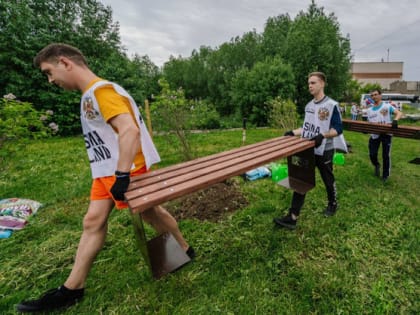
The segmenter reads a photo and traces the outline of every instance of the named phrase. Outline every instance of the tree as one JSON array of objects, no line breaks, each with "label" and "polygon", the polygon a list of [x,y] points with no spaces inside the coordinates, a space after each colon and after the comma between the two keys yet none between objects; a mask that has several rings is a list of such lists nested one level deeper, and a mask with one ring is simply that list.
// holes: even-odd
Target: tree
[{"label": "tree", "polygon": [[263,126],[267,124],[269,110],[267,106],[268,102],[277,97],[287,99],[293,96],[295,87],[292,69],[289,65],[285,64],[279,56],[274,58],[268,58],[262,62],[257,62],[250,70],[246,69],[242,69],[237,72],[232,84],[231,96],[233,103],[237,104],[243,118],[248,118],[250,122]]},{"label": "tree", "polygon": [[168,62],[163,65],[163,69],[162,74],[165,80],[169,85],[171,89],[176,89],[180,87],[184,88],[185,86],[184,73],[186,72],[188,60],[179,56],[180,57],[175,57],[171,55]]},{"label": "tree", "polygon": [[80,124],[77,110],[80,98],[78,93],[70,93],[50,85],[37,68],[33,68],[32,61],[37,52],[45,46],[53,42],[62,42],[76,46],[84,53],[92,70],[102,77],[119,82],[123,85],[127,82],[132,91],[136,90],[143,84],[135,79],[136,71],[130,71],[139,64],[132,65],[120,43],[119,24],[112,21],[112,9],[95,0],[76,0],[72,1],[64,0],[13,0],[9,1],[0,1],[0,66],[0,70],[3,74],[0,79],[0,95],[11,93],[15,94],[20,100],[31,102],[37,110],[53,109],[62,134],[68,134],[80,131]]},{"label": "tree", "polygon": [[[154,117],[154,122],[158,129],[166,132],[166,139],[171,143],[173,147],[180,151],[184,160],[192,160],[193,154],[188,139],[191,127],[192,117],[191,104],[186,100],[183,89],[181,87],[176,90],[171,89],[168,82],[163,78],[158,82],[161,88],[161,92],[155,99],[151,106],[151,110]],[[171,134],[174,133],[178,142],[172,141]]]},{"label": "tree", "polygon": [[[374,90],[378,90],[377,89],[381,90],[383,89],[381,85],[378,83],[367,83],[363,85],[362,85],[360,90],[360,94],[365,94],[369,93]],[[360,98],[360,95],[359,96]]]},{"label": "tree", "polygon": [[147,55],[141,56],[135,54],[133,59],[127,61],[127,69],[124,70],[124,80],[120,77],[114,80],[119,82],[129,91],[131,96],[140,104],[144,104],[145,99],[151,99],[161,91],[158,83],[161,73],[158,66],[153,63]]},{"label": "tree", "polygon": [[[263,78],[261,83],[255,82],[255,86],[260,86],[263,90],[260,94],[252,90],[254,86],[250,85],[251,77],[256,75],[258,67],[265,68],[262,64],[255,68],[256,64],[277,57],[282,58],[282,66],[289,65],[295,79],[295,89],[293,97],[300,113],[303,113],[304,106],[311,97],[307,87],[307,75],[313,71],[321,71],[325,73],[328,79],[326,91],[331,97],[340,100],[348,88],[350,61],[350,38],[341,36],[339,24],[334,14],[326,15],[322,7],[318,7],[313,0],[306,12],[301,11],[293,21],[287,14],[268,18],[263,33],[259,35],[255,30],[236,37],[214,49],[206,48],[199,51],[194,50],[190,58],[174,58],[164,67],[164,75],[172,88],[183,87],[187,98],[204,99],[215,104],[217,110],[221,116],[230,116],[234,114],[249,115],[251,119],[259,124],[266,122],[264,103],[269,100],[256,95],[273,97],[270,91],[267,95],[267,89],[262,82],[268,82]],[[250,100],[252,93],[254,100]],[[257,105],[256,99],[261,103]],[[243,91],[242,96],[238,91]]]},{"label": "tree", "polygon": [[199,51],[194,50],[189,58],[176,57],[171,57],[169,61],[163,66],[163,74],[172,89],[182,87],[185,92],[185,97],[198,100],[205,99],[214,103],[219,113],[223,115],[229,115],[235,112],[236,108],[232,104],[230,97],[231,84],[236,72],[243,68],[249,69],[258,61],[262,59],[261,48],[261,36],[254,31],[246,33],[241,37],[234,37],[229,43],[224,43],[217,49],[212,49],[206,46],[202,46]]},{"label": "tree", "polygon": [[343,100],[348,103],[355,102],[359,102],[361,91],[361,84],[356,80],[349,80],[347,83],[346,88],[343,94]]},{"label": "tree", "polygon": [[268,17],[262,36],[262,50],[265,57],[270,56],[274,56],[279,55],[284,57],[286,49],[287,39],[288,34],[291,26],[293,22],[290,18],[288,14],[275,17]]},{"label": "tree", "polygon": [[296,79],[296,102],[300,113],[303,113],[304,107],[310,97],[307,86],[307,75],[313,71],[321,71],[325,73],[327,77],[326,93],[336,99],[340,99],[346,88],[347,81],[350,79],[349,68],[350,70],[350,42],[348,37],[343,37],[340,32],[339,24],[333,13],[327,16],[322,7],[317,7],[313,0],[307,12],[300,12],[292,24],[289,31],[287,39],[285,58],[291,65]]}]

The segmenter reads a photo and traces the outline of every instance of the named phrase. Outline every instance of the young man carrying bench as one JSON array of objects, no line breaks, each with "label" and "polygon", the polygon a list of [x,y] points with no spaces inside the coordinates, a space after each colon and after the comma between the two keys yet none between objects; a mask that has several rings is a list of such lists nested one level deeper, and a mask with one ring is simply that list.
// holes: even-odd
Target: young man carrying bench
[{"label": "young man carrying bench", "polygon": [[[70,306],[82,299],[87,277],[96,256],[103,247],[107,233],[107,223],[109,215],[114,206],[118,209],[128,208],[123,198],[130,182],[130,176],[138,175],[147,172],[151,165],[160,161],[160,158],[134,101],[126,91],[118,85],[98,77],[89,69],[85,57],[77,48],[63,44],[51,44],[41,50],[35,58],[34,63],[48,78],[49,82],[67,90],[78,90],[82,92],[81,107],[81,121],[93,177],[91,192],[91,200],[86,214],[83,220],[83,232],[79,243],[73,268],[64,284],[45,293],[41,298],[22,302],[16,306],[19,312],[30,312],[49,311]],[[159,233],[170,232],[191,259],[195,256],[194,250],[187,243],[183,237],[174,218],[162,207],[156,206],[143,212],[142,217]]]}]

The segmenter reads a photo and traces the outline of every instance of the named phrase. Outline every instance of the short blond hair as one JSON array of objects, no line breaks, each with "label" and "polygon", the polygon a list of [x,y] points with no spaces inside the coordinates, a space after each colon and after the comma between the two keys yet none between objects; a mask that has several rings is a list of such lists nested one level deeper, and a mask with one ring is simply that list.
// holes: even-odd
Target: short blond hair
[{"label": "short blond hair", "polygon": [[309,74],[308,77],[309,79],[311,76],[315,76],[322,80],[322,81],[326,83],[326,75],[322,72],[313,72]]}]

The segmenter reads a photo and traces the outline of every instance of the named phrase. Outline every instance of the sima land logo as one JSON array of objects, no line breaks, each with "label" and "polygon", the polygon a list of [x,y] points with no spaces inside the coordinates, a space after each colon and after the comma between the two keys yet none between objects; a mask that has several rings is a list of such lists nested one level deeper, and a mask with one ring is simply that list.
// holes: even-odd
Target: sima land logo
[{"label": "sima land logo", "polygon": [[328,119],[330,114],[329,110],[327,108],[323,107],[318,110],[318,116],[319,120],[323,121]]},{"label": "sima land logo", "polygon": [[92,98],[88,97],[85,97],[83,101],[83,109],[84,115],[86,119],[91,120],[95,119],[99,114],[94,108]]},{"label": "sima land logo", "polygon": [[388,115],[388,109],[386,108],[384,108],[380,110],[380,114],[385,117],[386,116]]}]

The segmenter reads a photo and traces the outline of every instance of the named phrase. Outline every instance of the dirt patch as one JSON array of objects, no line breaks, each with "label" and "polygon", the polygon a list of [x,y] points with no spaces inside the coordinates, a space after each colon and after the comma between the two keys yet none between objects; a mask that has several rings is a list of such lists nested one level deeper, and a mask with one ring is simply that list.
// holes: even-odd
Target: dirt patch
[{"label": "dirt patch", "polygon": [[219,183],[202,190],[196,192],[179,198],[164,205],[167,210],[178,220],[193,218],[200,220],[204,220],[216,222],[222,219],[226,214],[231,213],[247,206],[248,202],[239,189],[239,185],[235,180],[231,179],[221,183]]}]

